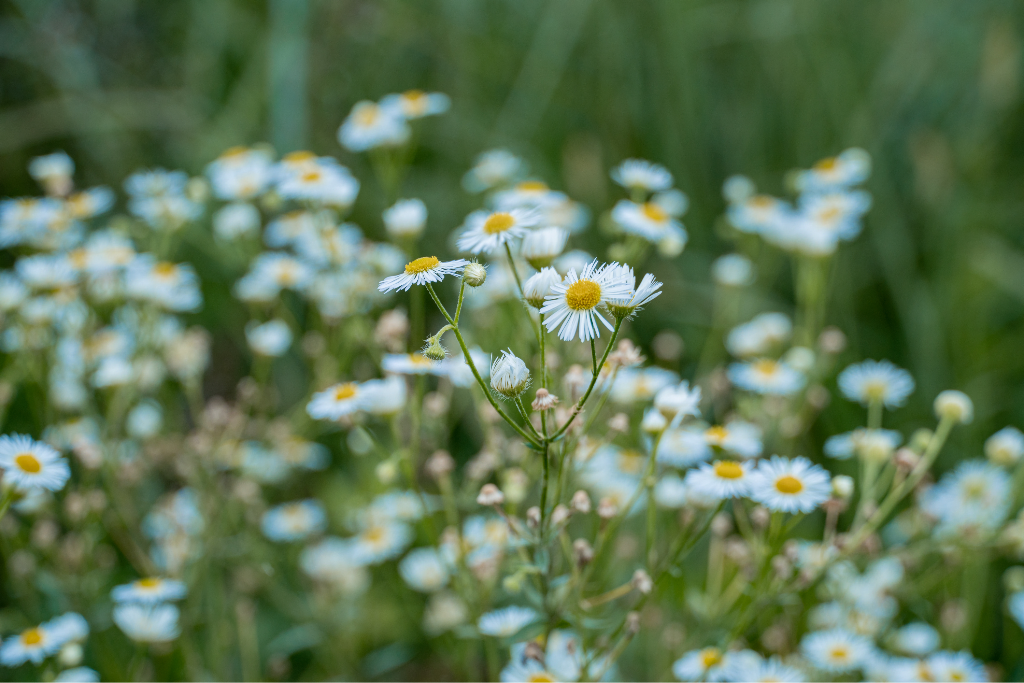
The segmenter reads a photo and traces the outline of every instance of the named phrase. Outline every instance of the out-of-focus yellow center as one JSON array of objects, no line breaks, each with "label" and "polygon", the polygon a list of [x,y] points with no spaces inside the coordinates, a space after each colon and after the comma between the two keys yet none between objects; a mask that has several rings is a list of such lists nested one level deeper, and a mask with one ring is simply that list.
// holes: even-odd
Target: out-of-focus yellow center
[{"label": "out-of-focus yellow center", "polygon": [[979,480],[966,482],[963,489],[966,498],[973,500],[978,500],[983,498],[987,488],[984,482]]},{"label": "out-of-focus yellow center", "polygon": [[38,473],[41,469],[41,464],[37,458],[31,453],[23,453],[16,456],[14,460],[16,464],[22,471],[33,474]]},{"label": "out-of-focus yellow center", "polygon": [[295,151],[285,155],[282,160],[288,163],[303,163],[315,159],[316,155],[312,152],[308,151]]},{"label": "out-of-focus yellow center", "polygon": [[357,391],[357,387],[355,383],[349,382],[338,385],[334,390],[334,399],[337,401],[348,399],[356,395]]},{"label": "out-of-focus yellow center", "polygon": [[721,661],[721,652],[716,648],[707,648],[702,651],[701,656],[703,666],[706,668],[716,665]]},{"label": "out-of-focus yellow center", "polygon": [[310,171],[303,173],[301,177],[301,181],[308,183],[313,183],[319,181],[323,175],[317,170],[310,170]]},{"label": "out-of-focus yellow center", "polygon": [[753,365],[753,369],[757,372],[764,375],[774,375],[778,370],[778,365],[775,361],[768,359],[763,359],[756,361]]},{"label": "out-of-focus yellow center", "polygon": [[530,683],[552,683],[557,680],[554,676],[545,671],[531,673],[526,680]]},{"label": "out-of-focus yellow center", "polygon": [[818,161],[814,166],[815,171],[828,172],[835,170],[838,165],[838,160],[834,157],[830,157]]},{"label": "out-of-focus yellow center", "polygon": [[519,182],[516,189],[523,191],[545,191],[549,188],[543,181],[535,180]]},{"label": "out-of-focus yellow center", "polygon": [[719,461],[714,464],[714,472],[719,478],[730,479],[738,479],[742,477],[744,473],[742,467],[737,463],[730,461]]},{"label": "out-of-focus yellow center", "polygon": [[229,159],[233,157],[237,157],[243,155],[248,151],[245,147],[240,146],[236,146],[230,148],[221,154],[221,159]]},{"label": "out-of-focus yellow center", "polygon": [[642,206],[642,211],[646,217],[655,222],[664,222],[668,217],[667,212],[654,202],[647,202]]},{"label": "out-of-focus yellow center", "polygon": [[160,262],[154,266],[154,272],[158,277],[168,278],[174,276],[177,271],[177,267],[175,264],[168,262]]},{"label": "out-of-focus yellow center", "polygon": [[496,234],[504,232],[513,227],[515,220],[511,214],[504,212],[497,212],[490,215],[485,221],[482,230],[487,234]]},{"label": "out-of-focus yellow center", "polygon": [[849,656],[849,652],[846,647],[841,645],[837,645],[830,650],[830,655],[833,660],[841,661],[845,661]]},{"label": "out-of-focus yellow center", "polygon": [[23,632],[20,637],[23,644],[27,646],[35,646],[40,644],[43,639],[43,632],[38,628],[32,628]]},{"label": "out-of-focus yellow center", "polygon": [[566,301],[569,308],[575,311],[591,310],[601,301],[601,287],[596,282],[581,279],[569,286],[566,292]]},{"label": "out-of-focus yellow center", "polygon": [[728,435],[727,430],[721,426],[715,426],[705,430],[705,439],[713,445],[720,445]]},{"label": "out-of-focus yellow center", "polygon": [[755,208],[762,209],[768,208],[774,204],[774,199],[767,195],[757,195],[750,199],[749,203]]},{"label": "out-of-focus yellow center", "polygon": [[434,256],[422,257],[409,262],[405,267],[405,274],[418,274],[430,270],[439,265],[440,262],[438,258]]},{"label": "out-of-focus yellow center", "polygon": [[864,388],[864,393],[869,400],[877,401],[883,399],[886,393],[887,386],[885,382],[880,380],[873,380],[865,383]]},{"label": "out-of-focus yellow center", "polygon": [[83,268],[87,265],[89,253],[85,248],[80,248],[71,251],[69,254],[69,259],[74,267],[79,268]]},{"label": "out-of-focus yellow center", "polygon": [[403,98],[410,102],[416,102],[422,99],[426,96],[423,90],[413,89],[407,91],[403,93]]},{"label": "out-of-focus yellow center", "polygon": [[136,582],[137,586],[144,589],[154,589],[160,586],[162,582],[160,578],[143,578]]},{"label": "out-of-focus yellow center", "polygon": [[357,123],[363,126],[370,126],[374,124],[379,114],[379,109],[377,105],[373,104],[369,104],[359,109],[355,116]]},{"label": "out-of-focus yellow center", "polygon": [[776,489],[781,493],[791,495],[796,494],[802,491],[804,487],[802,482],[796,477],[789,475],[785,475],[776,480],[775,485]]},{"label": "out-of-focus yellow center", "polygon": [[817,214],[820,221],[827,223],[833,222],[841,217],[841,210],[837,207],[831,206],[822,210]]},{"label": "out-of-focus yellow center", "polygon": [[434,367],[434,362],[422,354],[418,353],[409,354],[409,362],[415,367]]},{"label": "out-of-focus yellow center", "polygon": [[623,472],[631,474],[635,474],[640,472],[644,463],[644,457],[640,452],[633,450],[625,450],[620,453],[618,460],[619,469]]},{"label": "out-of-focus yellow center", "polygon": [[373,526],[364,531],[363,538],[370,543],[378,543],[385,539],[386,533],[383,527],[377,526]]}]

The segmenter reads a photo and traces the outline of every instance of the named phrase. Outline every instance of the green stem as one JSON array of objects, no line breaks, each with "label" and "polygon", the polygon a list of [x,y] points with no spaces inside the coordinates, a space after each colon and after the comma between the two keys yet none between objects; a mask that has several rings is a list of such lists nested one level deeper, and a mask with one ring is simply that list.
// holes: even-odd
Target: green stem
[{"label": "green stem", "polygon": [[[574,407],[572,412],[565,422],[550,438],[551,440],[556,439],[564,433],[572,423],[581,411],[593,390],[598,380],[599,373],[595,372],[589,385],[584,395],[577,403]],[[605,350],[600,363],[598,367],[603,367],[606,360],[617,338],[621,326],[622,320],[617,318],[613,331],[612,336]]]}]

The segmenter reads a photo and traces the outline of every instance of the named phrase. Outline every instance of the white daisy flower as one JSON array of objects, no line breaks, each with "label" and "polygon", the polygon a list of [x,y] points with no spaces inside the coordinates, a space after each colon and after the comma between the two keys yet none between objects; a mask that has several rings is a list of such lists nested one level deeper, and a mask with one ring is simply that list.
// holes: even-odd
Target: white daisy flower
[{"label": "white daisy flower", "polygon": [[808,633],[801,641],[800,648],[805,658],[816,668],[829,673],[846,673],[863,667],[873,655],[873,644],[867,637],[840,628]]},{"label": "white daisy flower", "polygon": [[922,680],[941,681],[981,682],[990,680],[982,662],[974,658],[968,650],[958,652],[946,651],[939,651],[929,656],[923,663]]},{"label": "white daisy flower", "polygon": [[724,255],[715,260],[712,266],[712,277],[718,285],[729,287],[742,287],[750,285],[755,279],[755,269],[753,263],[747,258],[740,254],[733,253]]},{"label": "white daisy flower", "polygon": [[628,317],[640,309],[644,305],[660,295],[662,283],[655,280],[653,274],[644,274],[639,286],[635,286],[635,278],[632,268],[628,266],[612,264],[612,268],[617,268],[618,272],[615,277],[629,283],[630,294],[622,298],[609,298],[606,304],[613,316],[620,319]]},{"label": "white daisy flower", "polygon": [[678,509],[683,507],[687,504],[689,496],[689,489],[684,480],[676,474],[669,473],[661,476],[655,486],[654,493],[654,500],[659,507],[671,509]]},{"label": "white daisy flower", "polygon": [[176,639],[180,633],[180,628],[178,623],[180,612],[176,606],[168,604],[149,605],[133,604],[122,604],[115,607],[113,613],[113,620],[117,625],[129,638],[138,642],[153,643],[167,642]]},{"label": "white daisy flower", "polygon": [[411,131],[399,106],[385,106],[369,101],[359,101],[354,107],[339,129],[338,134],[339,142],[347,149],[353,152],[363,152],[377,147],[386,146],[392,147],[404,144],[409,138]]},{"label": "white daisy flower", "polygon": [[994,434],[986,440],[984,448],[986,457],[993,463],[1004,466],[1012,466],[1019,462],[1024,455],[1024,433],[1014,427],[1005,427]]},{"label": "white daisy flower", "polygon": [[754,466],[750,463],[727,460],[717,460],[713,463],[702,463],[698,468],[688,472],[685,480],[687,487],[698,495],[720,499],[726,499],[747,496],[749,493]]},{"label": "white daisy flower", "polygon": [[481,634],[495,637],[506,638],[515,635],[527,625],[537,620],[539,616],[535,610],[519,606],[510,606],[483,614],[480,618],[477,625]]},{"label": "white daisy flower", "polygon": [[115,603],[129,603],[154,604],[183,599],[186,594],[186,586],[181,582],[176,580],[157,577],[147,577],[130,583],[117,586],[111,591],[111,597]]},{"label": "white daisy flower", "polygon": [[49,628],[47,623],[26,630],[17,636],[6,638],[0,646],[0,661],[4,666],[15,667],[30,661],[35,664],[39,664],[43,659],[59,650],[63,644]]},{"label": "white daisy flower", "polygon": [[560,227],[549,227],[529,231],[524,235],[520,248],[520,255],[536,269],[540,270],[550,265],[553,260],[563,252],[569,236],[568,231]]},{"label": "white daisy flower", "polygon": [[70,469],[67,463],[55,449],[42,442],[38,442],[27,436],[15,434],[0,436],[0,466],[3,470],[3,481],[10,484],[23,491],[39,488],[55,491],[63,488],[70,477]]},{"label": "white daisy flower", "polygon": [[414,285],[423,285],[442,281],[446,275],[457,275],[469,262],[463,259],[443,262],[433,256],[417,258],[406,264],[403,273],[385,278],[378,286],[379,292],[402,291],[407,291]]},{"label": "white daisy flower", "polygon": [[868,360],[848,367],[841,372],[837,380],[841,392],[850,400],[858,402],[866,406],[876,400],[889,408],[902,406],[915,387],[914,380],[908,372],[897,367],[887,360],[879,361]]},{"label": "white daisy flower", "polygon": [[609,390],[611,400],[617,403],[626,404],[651,400],[662,389],[668,386],[678,384],[680,380],[678,374],[672,371],[655,366],[641,368],[623,368],[619,370]]},{"label": "white daisy flower", "polygon": [[793,394],[802,389],[806,381],[804,375],[784,362],[764,358],[745,363],[734,363],[729,366],[728,371],[729,380],[738,388],[756,393],[785,396]]},{"label": "white daisy flower", "polygon": [[834,157],[828,157],[817,162],[811,169],[800,172],[795,179],[795,186],[800,192],[817,191],[838,188],[843,188],[858,184],[867,179],[871,170],[871,160],[867,152],[858,148],[851,148]]},{"label": "white daisy flower", "polygon": [[385,354],[381,362],[381,366],[384,372],[411,375],[439,374],[440,362],[432,360],[421,353],[415,352],[407,354]]},{"label": "white daisy flower", "polygon": [[361,558],[357,556],[356,545],[349,539],[329,537],[306,548],[301,553],[299,563],[304,573],[312,579],[327,585],[346,595],[357,595],[365,592],[371,582],[371,577]]},{"label": "white daisy flower", "polygon": [[803,457],[788,459],[773,455],[770,460],[762,461],[751,475],[750,490],[749,496],[774,511],[793,512],[809,512],[830,498],[831,492],[830,478],[827,471]]},{"label": "white daisy flower", "polygon": [[727,652],[724,656],[722,666],[723,671],[722,675],[725,680],[755,683],[800,683],[806,679],[803,673],[794,667],[785,665],[779,657],[772,657],[766,660],[756,653],[749,650]]},{"label": "white daisy flower", "polygon": [[694,416],[700,416],[699,404],[701,399],[701,389],[698,385],[691,389],[688,381],[683,381],[677,385],[671,385],[664,387],[657,392],[654,399],[654,407],[660,411],[666,417],[671,419],[677,417]]},{"label": "white daisy flower", "polygon": [[323,532],[326,527],[326,514],[321,504],[312,498],[278,505],[265,512],[262,518],[261,527],[265,536],[271,540],[279,542],[288,542],[301,540]]},{"label": "white daisy flower", "polygon": [[710,427],[703,432],[703,436],[708,446],[719,449],[743,459],[750,459],[758,457],[762,451],[762,430],[754,424],[739,420],[733,420],[724,425],[718,425]]},{"label": "white daisy flower", "polygon": [[88,219],[106,212],[112,207],[116,199],[114,192],[106,187],[94,187],[74,194],[67,198],[65,205],[69,214],[76,219]]},{"label": "white daisy flower", "polygon": [[353,413],[361,409],[361,386],[355,382],[346,382],[334,385],[323,391],[315,393],[306,408],[307,413],[314,419],[321,419],[336,420],[342,417]]},{"label": "white daisy flower", "polygon": [[447,585],[450,579],[450,572],[448,564],[436,548],[418,548],[408,553],[398,566],[399,573],[408,585],[415,590],[427,593],[439,590]]},{"label": "white daisy flower", "polygon": [[523,283],[524,297],[528,304],[536,308],[541,308],[544,304],[545,299],[550,292],[552,287],[562,281],[562,277],[555,268],[549,267],[542,268]]},{"label": "white daisy flower", "polygon": [[414,239],[422,233],[426,226],[427,214],[427,208],[421,199],[402,199],[383,212],[382,216],[386,231],[392,238],[401,239]]},{"label": "white daisy flower", "polygon": [[739,358],[768,355],[771,351],[779,347],[790,338],[792,331],[792,324],[789,318],[781,313],[761,313],[746,323],[734,327],[727,336],[725,344],[730,353]]},{"label": "white daisy flower", "polygon": [[349,170],[330,157],[311,157],[285,164],[278,167],[276,191],[280,198],[314,203],[346,209],[354,203],[360,188],[360,183]]},{"label": "white daisy flower", "polygon": [[58,151],[51,154],[35,157],[29,162],[28,169],[29,175],[35,180],[42,183],[50,183],[57,180],[64,181],[69,181],[74,172],[75,166],[73,160],[63,151]]},{"label": "white daisy flower", "polygon": [[212,216],[214,232],[218,238],[229,241],[243,237],[257,234],[261,225],[261,217],[258,209],[251,204],[244,202],[234,202],[225,205]]},{"label": "white daisy flower", "polygon": [[681,681],[705,681],[714,682],[721,681],[723,677],[723,670],[721,665],[723,661],[723,652],[714,646],[687,652],[673,663],[672,668],[673,675]]},{"label": "white daisy flower", "polygon": [[878,462],[883,461],[897,449],[902,441],[902,434],[893,430],[878,429],[873,431],[861,428],[854,431],[833,436],[826,440],[823,450],[826,455],[835,459],[844,460],[856,455]]},{"label": "white daisy flower", "polygon": [[276,357],[285,353],[291,344],[293,336],[290,328],[287,323],[279,319],[275,319],[262,324],[257,324],[253,321],[246,325],[245,332],[247,341],[254,352],[260,355],[271,357]]},{"label": "white daisy flower", "polygon": [[393,108],[399,110],[405,119],[416,119],[444,113],[450,108],[451,101],[447,95],[442,93],[428,93],[421,90],[414,89],[398,94],[386,95],[381,101],[380,106],[384,108]]},{"label": "white daisy flower", "polygon": [[773,197],[761,194],[750,196],[738,201],[731,202],[727,211],[729,222],[738,230],[745,233],[762,234],[774,234],[780,225],[788,221],[793,214],[793,209],[788,203]]},{"label": "white daisy flower", "polygon": [[460,251],[467,251],[474,254],[491,253],[513,239],[525,235],[527,228],[535,226],[539,218],[536,212],[526,209],[519,208],[508,211],[489,212],[485,211],[476,211],[467,216],[464,225],[464,230],[458,239],[457,246]]},{"label": "white daisy flower", "polygon": [[658,463],[683,469],[708,459],[712,456],[713,450],[709,446],[701,430],[690,427],[676,427],[665,430],[660,442],[656,458]]},{"label": "white daisy flower", "polygon": [[199,279],[191,265],[156,261],[149,255],[138,256],[128,267],[125,276],[125,286],[127,294],[131,297],[156,304],[174,312],[187,312],[197,310],[203,302],[199,286]]},{"label": "white daisy flower", "polygon": [[633,295],[631,284],[615,264],[605,264],[599,267],[596,259],[583,269],[578,277],[574,269],[570,269],[563,282],[553,285],[540,312],[546,316],[544,323],[549,333],[559,328],[559,338],[568,342],[576,337],[585,342],[600,336],[597,319],[611,331],[613,326],[595,309],[611,300],[629,299]]},{"label": "white daisy flower", "polygon": [[626,233],[636,235],[645,239],[650,242],[657,243],[669,237],[673,237],[685,244],[688,239],[688,234],[676,217],[662,206],[658,201],[654,200],[640,204],[627,200],[620,200],[612,209],[611,218]]},{"label": "white daisy flower", "polygon": [[947,390],[939,393],[934,402],[934,410],[937,417],[941,419],[949,419],[962,424],[969,424],[973,419],[973,402],[967,395],[962,392],[954,390]]},{"label": "white daisy flower", "polygon": [[413,540],[413,534],[408,525],[400,522],[375,519],[367,519],[367,524],[358,535],[352,538],[355,556],[362,564],[378,564],[400,555]]},{"label": "white daisy flower", "polygon": [[505,398],[514,398],[520,395],[529,385],[531,381],[530,372],[525,363],[509,350],[502,351],[502,355],[494,360],[490,372],[490,380],[492,389]]},{"label": "white daisy flower", "polygon": [[273,165],[271,154],[267,150],[235,147],[227,150],[217,159],[207,166],[206,171],[214,194],[217,198],[228,201],[249,200],[261,195],[272,179]]},{"label": "white daisy flower", "polygon": [[522,159],[505,149],[492,149],[481,154],[477,157],[474,167],[464,175],[462,182],[463,186],[468,192],[477,193],[512,183],[525,172],[525,164]]},{"label": "white daisy flower", "polygon": [[64,670],[57,675],[54,679],[54,683],[98,683],[100,679],[98,672],[88,667],[82,666]]},{"label": "white daisy flower", "polygon": [[627,159],[611,171],[610,175],[613,181],[628,190],[642,190],[648,192],[655,192],[669,189],[673,182],[672,174],[663,166],[642,159]]},{"label": "white daisy flower", "polygon": [[1007,516],[1011,499],[1012,479],[1003,468],[983,460],[971,460],[960,463],[956,469],[943,476],[939,483],[931,487],[922,495],[920,506],[924,512],[943,523],[953,531],[958,528],[973,527],[984,530],[995,530]]},{"label": "white daisy flower", "polygon": [[898,629],[890,636],[890,645],[896,650],[906,655],[920,657],[924,657],[938,648],[941,640],[940,635],[934,627],[924,622],[913,622]]},{"label": "white daisy flower", "polygon": [[361,385],[359,401],[362,409],[373,415],[388,416],[398,413],[404,406],[406,402],[406,383],[403,378],[393,376],[382,379],[368,380]]}]

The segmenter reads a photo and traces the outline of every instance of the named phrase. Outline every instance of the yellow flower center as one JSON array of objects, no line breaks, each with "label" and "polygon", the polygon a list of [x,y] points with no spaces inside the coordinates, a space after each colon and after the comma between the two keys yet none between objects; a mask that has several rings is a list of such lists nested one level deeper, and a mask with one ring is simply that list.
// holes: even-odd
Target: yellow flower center
[{"label": "yellow flower center", "polygon": [[721,660],[721,652],[716,648],[708,648],[703,650],[701,654],[702,663],[705,668],[710,668],[710,667],[718,664]]},{"label": "yellow flower center", "polygon": [[88,251],[83,248],[73,250],[69,254],[69,259],[75,268],[84,268],[88,262]]},{"label": "yellow flower center", "polygon": [[440,261],[437,257],[431,256],[429,257],[422,257],[409,262],[405,267],[405,274],[418,274],[432,269],[439,265]]},{"label": "yellow flower center", "polygon": [[354,396],[357,392],[357,387],[355,383],[350,382],[338,385],[334,390],[334,399],[337,401],[348,399]]},{"label": "yellow flower center", "polygon": [[633,450],[623,450],[618,459],[619,469],[626,473],[635,474],[640,472],[644,463],[643,455],[637,451]]},{"label": "yellow flower center", "polygon": [[321,178],[321,173],[317,170],[312,170],[302,174],[301,179],[303,182],[310,183],[318,182]]},{"label": "yellow flower center", "polygon": [[421,90],[415,89],[406,91],[403,95],[404,99],[410,102],[417,102],[425,97],[425,93]]},{"label": "yellow flower center", "polygon": [[772,197],[765,195],[758,195],[750,199],[750,203],[754,208],[763,209],[768,208],[774,204],[774,201]]},{"label": "yellow flower center", "polygon": [[370,104],[360,109],[356,115],[356,121],[363,126],[372,126],[378,117],[378,106],[374,104]]},{"label": "yellow flower center", "polygon": [[705,439],[714,445],[720,445],[728,435],[727,430],[721,426],[715,426],[705,430]]},{"label": "yellow flower center", "polygon": [[667,213],[659,206],[656,203],[648,202],[643,205],[642,210],[645,216],[651,220],[657,222],[664,222],[668,217]]},{"label": "yellow flower center", "polygon": [[982,481],[977,480],[975,481],[970,481],[964,485],[964,493],[966,498],[973,500],[978,500],[983,498],[986,491],[986,484]]},{"label": "yellow flower center", "polygon": [[832,648],[830,652],[830,655],[832,659],[840,661],[844,661],[848,659],[849,655],[848,649],[845,646],[839,645]]},{"label": "yellow flower center", "polygon": [[245,147],[239,146],[235,146],[225,151],[221,156],[222,159],[227,159],[243,155],[248,151]]},{"label": "yellow flower center", "polygon": [[555,677],[545,671],[533,673],[526,679],[529,683],[552,683],[556,681]]},{"label": "yellow flower center", "polygon": [[409,362],[415,367],[434,367],[434,362],[422,354],[418,353],[409,354]]},{"label": "yellow flower center", "polygon": [[166,262],[160,262],[154,266],[154,273],[158,276],[164,278],[170,278],[176,273],[177,269],[174,263]]},{"label": "yellow flower center", "polygon": [[823,172],[829,172],[835,170],[838,165],[838,160],[834,157],[830,157],[821,160],[814,165],[815,170]]},{"label": "yellow flower center", "polygon": [[839,218],[841,214],[839,207],[831,206],[819,212],[818,217],[822,222],[829,223]]},{"label": "yellow flower center", "polygon": [[16,456],[14,460],[16,464],[22,471],[33,474],[38,473],[41,469],[41,464],[37,458],[31,453],[23,453]]},{"label": "yellow flower center", "polygon": [[757,361],[753,365],[753,369],[757,372],[761,374],[770,376],[775,374],[778,370],[778,365],[775,361],[768,359],[762,359]]},{"label": "yellow flower center", "polygon": [[27,646],[35,646],[40,644],[43,639],[43,632],[38,628],[32,628],[23,632],[20,637],[23,644]]},{"label": "yellow flower center", "polygon": [[864,384],[864,392],[867,398],[870,400],[878,401],[883,399],[885,395],[887,386],[885,382],[880,380],[872,380]]},{"label": "yellow flower center", "polygon": [[162,580],[158,578],[145,578],[137,581],[136,583],[138,587],[145,589],[154,589],[160,586],[162,582]]},{"label": "yellow flower center", "polygon": [[511,214],[504,212],[497,212],[490,215],[485,221],[482,230],[487,234],[496,234],[504,232],[513,227],[515,220]]},{"label": "yellow flower center", "polygon": [[804,487],[801,481],[796,477],[789,475],[785,475],[776,480],[775,485],[776,489],[781,493],[791,495],[796,494],[802,491]]},{"label": "yellow flower center", "polygon": [[713,466],[715,475],[724,479],[740,479],[744,474],[742,467],[737,463],[730,461],[718,461]]},{"label": "yellow flower center", "polygon": [[309,151],[296,151],[287,154],[283,157],[283,161],[290,163],[300,163],[312,160],[316,158],[315,154]]},{"label": "yellow flower center", "polygon": [[591,310],[601,301],[601,287],[596,282],[581,279],[569,286],[566,292],[566,302],[569,308],[575,311]]},{"label": "yellow flower center", "polygon": [[523,191],[545,191],[549,188],[543,181],[533,180],[520,182],[517,186],[517,189]]},{"label": "yellow flower center", "polygon": [[375,526],[367,529],[363,534],[363,538],[370,543],[375,544],[380,542],[385,539],[386,533],[383,527]]}]

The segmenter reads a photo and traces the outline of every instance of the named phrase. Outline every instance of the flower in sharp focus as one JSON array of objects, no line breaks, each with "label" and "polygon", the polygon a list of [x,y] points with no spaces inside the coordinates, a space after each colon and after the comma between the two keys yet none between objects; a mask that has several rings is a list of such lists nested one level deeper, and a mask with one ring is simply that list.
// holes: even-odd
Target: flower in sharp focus
[{"label": "flower in sharp focus", "polygon": [[655,192],[669,189],[674,181],[672,175],[664,166],[640,159],[626,159],[610,172],[613,181],[627,190],[642,190],[648,192]]},{"label": "flower in sharp focus", "polygon": [[530,372],[525,363],[509,350],[502,351],[502,355],[494,360],[491,367],[490,376],[491,387],[504,398],[516,398],[529,386],[531,379]]},{"label": "flower in sharp focus", "polygon": [[809,512],[830,498],[831,488],[830,478],[827,471],[803,457],[788,459],[773,455],[770,460],[761,462],[751,476],[750,497],[774,511],[793,512]]},{"label": "flower in sharp focus", "polygon": [[802,389],[806,382],[804,375],[784,362],[763,358],[745,363],[734,363],[729,366],[728,371],[729,380],[740,389],[762,394],[779,395],[788,396]]},{"label": "flower in sharp focus", "polygon": [[67,463],[55,449],[44,443],[35,441],[30,437],[16,434],[0,436],[0,466],[3,470],[3,479],[22,491],[40,488],[56,491],[63,488],[70,477],[70,469]]},{"label": "flower in sharp focus", "polygon": [[902,406],[915,387],[914,380],[908,372],[885,360],[879,361],[868,360],[848,367],[841,372],[837,380],[841,392],[850,400],[858,402],[866,406],[875,401],[879,402],[889,408]]},{"label": "flower in sharp focus", "polygon": [[156,577],[147,577],[130,583],[117,586],[111,591],[111,598],[118,603],[129,603],[154,604],[183,599],[186,594],[186,587],[181,581]]},{"label": "flower in sharp focus", "polygon": [[810,633],[802,639],[800,647],[807,660],[818,669],[831,673],[844,673],[858,669],[865,665],[873,654],[873,645],[867,637],[841,628]]},{"label": "flower in sharp focus", "polygon": [[562,282],[562,277],[554,267],[544,267],[525,281],[523,288],[524,297],[527,303],[536,308],[544,307],[545,299],[554,285]]},{"label": "flower in sharp focus", "polygon": [[271,509],[264,513],[261,524],[264,535],[271,540],[279,542],[288,542],[301,540],[313,535],[322,533],[326,527],[326,514],[322,505],[316,499],[310,499],[282,504]]},{"label": "flower in sharp focus", "polygon": [[[617,265],[618,275],[623,280],[628,282],[630,287],[630,293],[627,297],[610,299],[605,303],[608,309],[616,319],[623,319],[630,316],[644,305],[660,295],[662,283],[655,280],[653,274],[645,274],[641,280],[640,284],[634,288],[635,278],[631,267],[624,265]],[[616,264],[611,265],[615,268]]]},{"label": "flower in sharp focus", "polygon": [[442,281],[446,275],[457,275],[469,262],[463,259],[441,262],[436,256],[418,258],[406,264],[403,273],[385,278],[378,286],[379,292],[402,291],[407,291],[414,285],[424,285]]},{"label": "flower in sharp focus", "polygon": [[518,606],[510,606],[483,614],[480,618],[477,625],[481,634],[497,637],[509,637],[514,635],[527,625],[535,621],[539,616],[535,610]]},{"label": "flower in sharp focus", "polygon": [[611,300],[629,299],[633,294],[630,282],[616,264],[604,264],[599,267],[596,259],[584,267],[578,277],[574,269],[570,269],[563,281],[553,285],[540,312],[547,316],[544,323],[549,333],[559,328],[559,339],[570,341],[577,337],[584,342],[601,336],[597,324],[598,320],[612,331],[612,325],[595,309]]},{"label": "flower in sharp focus", "polygon": [[149,605],[131,604],[122,604],[115,607],[113,613],[113,619],[117,626],[131,639],[138,642],[153,643],[167,642],[176,638],[180,633],[179,620],[180,612],[176,606],[168,604]]},{"label": "flower in sharp focus", "polygon": [[473,254],[490,253],[516,238],[525,235],[527,228],[535,226],[539,218],[537,212],[527,209],[513,209],[509,211],[488,212],[484,211],[476,211],[467,216],[464,225],[465,229],[458,239],[457,246],[460,251],[466,251]]}]

